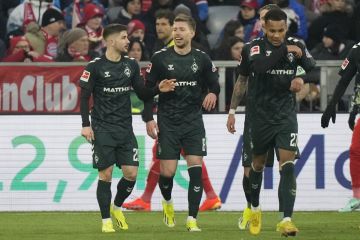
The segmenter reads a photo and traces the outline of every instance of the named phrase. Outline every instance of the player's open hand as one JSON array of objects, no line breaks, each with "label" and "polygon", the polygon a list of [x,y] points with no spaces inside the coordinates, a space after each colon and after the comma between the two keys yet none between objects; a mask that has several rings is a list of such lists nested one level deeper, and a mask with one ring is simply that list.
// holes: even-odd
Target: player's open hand
[{"label": "player's open hand", "polygon": [[321,124],[322,128],[327,128],[329,125],[330,119],[332,119],[332,122],[335,123],[336,117],[336,105],[331,105],[333,104],[329,105],[328,105],[321,118]]},{"label": "player's open hand", "polygon": [[291,82],[291,85],[289,89],[292,92],[296,93],[300,91],[301,91],[302,87],[303,87],[304,83],[303,79],[299,77],[294,78]]},{"label": "player's open hand", "polygon": [[227,124],[227,128],[230,133],[234,134],[236,132],[235,125],[235,116],[234,114],[230,114],[228,115]]},{"label": "player's open hand", "polygon": [[175,89],[176,79],[165,79],[161,81],[159,85],[159,90],[162,92],[167,92],[174,91]]},{"label": "player's open hand", "polygon": [[81,135],[86,138],[86,140],[90,143],[93,141],[91,140],[95,140],[94,133],[91,127],[83,127],[81,131]]},{"label": "player's open hand", "polygon": [[212,93],[208,93],[205,98],[202,104],[203,108],[207,111],[210,111],[215,108],[216,104],[217,98],[216,94]]},{"label": "player's open hand", "polygon": [[301,48],[295,45],[287,45],[287,49],[289,53],[293,53],[294,54],[296,58],[301,58],[302,56],[302,52]]},{"label": "player's open hand", "polygon": [[157,138],[159,131],[157,123],[153,120],[152,120],[148,122],[147,121],[146,126],[147,133],[151,138],[156,139],[157,139]]}]

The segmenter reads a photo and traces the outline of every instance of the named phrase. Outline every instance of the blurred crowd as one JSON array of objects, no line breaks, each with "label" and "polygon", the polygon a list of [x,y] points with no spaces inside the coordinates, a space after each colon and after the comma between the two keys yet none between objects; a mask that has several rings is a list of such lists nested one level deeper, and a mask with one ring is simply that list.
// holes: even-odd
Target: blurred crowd
[{"label": "blurred crowd", "polygon": [[[247,42],[263,35],[259,13],[261,7],[268,4],[275,4],[288,14],[289,35],[300,39],[304,42],[316,60],[343,60],[353,44],[360,41],[360,0],[212,0],[72,0],[0,0],[0,58],[2,62],[60,62],[87,61],[104,53],[105,46],[102,37],[103,27],[111,23],[120,23],[128,26],[128,34],[131,42],[129,48],[129,55],[139,61],[148,61],[153,53],[164,47],[173,46],[172,33],[172,24],[176,15],[181,14],[191,15],[197,22],[196,36],[193,41],[193,46],[206,52],[215,60],[239,60],[243,45]],[[216,43],[209,43],[207,35],[211,33],[211,28],[207,22],[209,18],[209,9],[213,6],[227,6],[237,6],[239,11],[233,19],[224,23],[223,29],[219,32]],[[312,82],[305,96],[316,101],[319,96],[319,81],[320,71],[318,69],[311,73]],[[226,89],[227,103],[229,105],[233,84],[237,77],[235,69],[226,69]]]}]

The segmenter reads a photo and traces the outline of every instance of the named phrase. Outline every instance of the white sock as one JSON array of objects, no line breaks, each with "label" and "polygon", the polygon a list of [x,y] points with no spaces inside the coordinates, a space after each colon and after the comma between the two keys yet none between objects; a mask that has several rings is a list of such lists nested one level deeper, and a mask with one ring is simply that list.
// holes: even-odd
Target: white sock
[{"label": "white sock", "polygon": [[104,218],[106,219],[102,219],[102,222],[103,224],[110,220],[111,222],[111,218]]},{"label": "white sock", "polygon": [[166,201],[168,200],[165,200],[167,204],[172,204],[173,202],[171,198],[170,200]]},{"label": "white sock", "polygon": [[251,205],[251,210],[255,212],[261,211],[260,210],[260,205],[256,207],[255,207]]},{"label": "white sock", "polygon": [[113,207],[114,210],[121,210],[121,207],[117,206],[114,204]]},{"label": "white sock", "polygon": [[192,216],[188,216],[187,219],[187,221],[194,220],[195,220],[197,219]]},{"label": "white sock", "polygon": [[291,217],[284,217],[282,221],[282,222],[289,221],[291,222]]}]

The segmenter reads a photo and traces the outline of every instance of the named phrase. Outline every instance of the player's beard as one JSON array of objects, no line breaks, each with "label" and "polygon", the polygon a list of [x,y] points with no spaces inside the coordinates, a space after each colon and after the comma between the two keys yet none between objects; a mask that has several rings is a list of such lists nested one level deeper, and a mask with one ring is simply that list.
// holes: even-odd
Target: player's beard
[{"label": "player's beard", "polygon": [[179,44],[175,39],[175,44],[177,48],[182,49],[186,48],[188,46],[189,42],[190,41],[187,41],[183,39],[184,40],[179,41],[181,42]]}]

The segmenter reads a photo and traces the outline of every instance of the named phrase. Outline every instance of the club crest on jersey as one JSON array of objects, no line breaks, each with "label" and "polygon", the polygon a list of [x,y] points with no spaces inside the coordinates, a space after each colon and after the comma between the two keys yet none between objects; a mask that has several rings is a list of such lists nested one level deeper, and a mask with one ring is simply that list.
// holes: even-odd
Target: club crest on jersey
[{"label": "club crest on jersey", "polygon": [[151,72],[152,64],[153,63],[149,63],[146,69],[146,72],[149,73]]},{"label": "club crest on jersey", "polygon": [[257,44],[256,46],[253,46],[250,50],[250,56],[252,56],[260,53],[260,48]]},{"label": "club crest on jersey", "polygon": [[130,77],[131,73],[131,69],[130,71],[129,67],[126,67],[124,71],[124,74],[128,77]]},{"label": "club crest on jersey", "polygon": [[88,81],[90,77],[90,72],[85,70],[84,70],[80,78],[81,81],[89,82]]},{"label": "club crest on jersey", "polygon": [[174,70],[174,65],[173,64],[169,64],[168,67],[169,72],[170,71]]},{"label": "club crest on jersey", "polygon": [[293,62],[294,60],[294,54],[292,53],[288,53],[287,56],[290,62]]},{"label": "club crest on jersey", "polygon": [[266,56],[270,56],[272,52],[273,51],[267,50],[266,52]]},{"label": "club crest on jersey", "polygon": [[197,66],[196,62],[194,62],[191,67],[192,71],[195,73],[196,73],[198,69],[198,64]]},{"label": "club crest on jersey", "polygon": [[346,57],[341,66],[342,71],[343,70],[345,70],[349,63],[349,61]]}]

